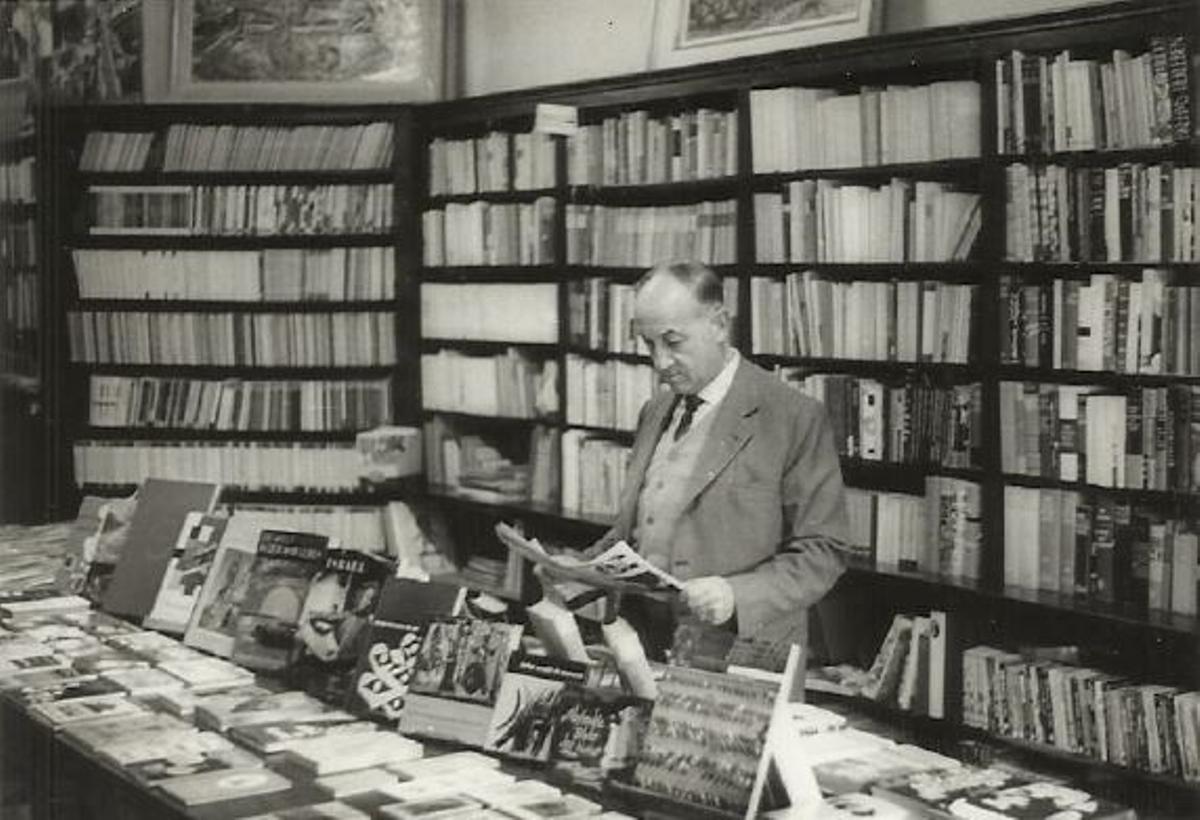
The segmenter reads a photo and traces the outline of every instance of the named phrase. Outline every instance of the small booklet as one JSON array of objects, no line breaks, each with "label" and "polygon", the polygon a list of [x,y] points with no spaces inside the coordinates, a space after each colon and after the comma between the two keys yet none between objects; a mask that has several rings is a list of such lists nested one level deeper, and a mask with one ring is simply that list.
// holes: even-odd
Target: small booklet
[{"label": "small booklet", "polygon": [[507,547],[533,562],[544,566],[552,575],[615,591],[649,593],[677,592],[683,589],[682,582],[669,573],[653,565],[624,541],[620,541],[590,560],[583,560],[567,555],[550,555],[536,539],[528,539],[510,525],[500,522],[495,529],[497,535]]}]

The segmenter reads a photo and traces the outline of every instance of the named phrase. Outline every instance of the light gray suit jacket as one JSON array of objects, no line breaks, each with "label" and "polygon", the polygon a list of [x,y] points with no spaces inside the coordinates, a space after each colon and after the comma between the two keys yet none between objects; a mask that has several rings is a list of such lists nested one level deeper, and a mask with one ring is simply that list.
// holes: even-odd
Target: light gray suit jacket
[{"label": "light gray suit jacket", "polygon": [[[684,578],[723,575],[734,588],[738,634],[766,638],[805,633],[806,609],[828,591],[844,569],[848,522],[840,465],[824,406],[788,387],[768,372],[743,358],[727,394],[719,406],[686,491],[687,503],[676,527],[667,569]],[[631,540],[644,476],[660,435],[669,423],[675,395],[663,391],[642,408],[616,523],[589,553],[621,540]]]}]

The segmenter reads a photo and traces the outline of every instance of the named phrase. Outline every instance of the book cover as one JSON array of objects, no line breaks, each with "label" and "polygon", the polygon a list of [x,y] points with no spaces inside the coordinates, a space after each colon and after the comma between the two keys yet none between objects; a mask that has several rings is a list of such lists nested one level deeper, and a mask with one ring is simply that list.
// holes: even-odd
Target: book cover
[{"label": "book cover", "polygon": [[159,787],[167,797],[185,806],[208,805],[247,797],[284,791],[291,787],[291,780],[269,769],[258,767],[251,768],[220,770],[167,779],[160,782]]},{"label": "book cover", "polygon": [[211,732],[196,732],[190,735],[174,737],[169,743],[159,743],[154,756],[125,764],[125,770],[133,777],[144,783],[153,785],[165,780],[213,772],[261,767],[263,761],[252,753],[240,748],[221,736]]},{"label": "book cover", "polygon": [[224,658],[232,656],[236,632],[238,608],[246,588],[255,556],[254,545],[257,540],[257,529],[252,537],[256,540],[249,542],[240,521],[232,520],[221,542],[184,635],[184,643]]},{"label": "book cover", "polygon": [[66,725],[72,723],[103,718],[138,715],[145,712],[144,708],[122,694],[105,694],[34,704],[31,708],[32,713],[41,717],[55,725]]},{"label": "book cover", "polygon": [[124,547],[103,597],[102,608],[111,614],[143,619],[151,610],[171,558],[179,533],[188,513],[194,511],[210,512],[220,495],[220,484],[147,478],[137,492],[137,504],[131,516]]},{"label": "book cover", "polygon": [[199,512],[192,512],[187,514],[164,574],[162,582],[152,606],[144,621],[145,627],[179,636],[183,635],[191,618],[191,614],[216,555],[228,518]]},{"label": "book cover", "polygon": [[317,738],[296,741],[290,744],[285,753],[286,759],[318,776],[386,765],[390,763],[422,758],[425,749],[420,742],[389,732],[343,733],[339,733]]},{"label": "book cover", "polygon": [[245,820],[369,820],[370,816],[356,808],[340,801],[328,801],[323,803],[277,810],[266,814],[255,815]]},{"label": "book cover", "polygon": [[952,817],[986,817],[1007,820],[1059,820],[1065,817],[1100,820],[1134,820],[1137,815],[1132,809],[1092,795],[1088,792],[1051,782],[1034,782],[997,789],[987,787],[953,798],[946,807]]},{"label": "book cover", "polygon": [[632,772],[648,723],[653,702],[617,691],[568,684],[562,699],[560,713],[554,727],[551,744],[551,758],[554,768],[569,775],[572,782],[583,782],[598,785],[610,777],[620,777]]},{"label": "book cover", "polygon": [[517,654],[512,656],[499,689],[484,749],[511,757],[545,763],[550,757],[552,734],[564,711],[565,693],[568,683],[582,684],[586,680],[588,667],[582,663],[545,657]]},{"label": "book cover", "polygon": [[388,563],[372,555],[348,549],[328,549],[322,569],[314,576],[298,620],[296,636],[299,651],[290,671],[293,680],[314,695],[327,699],[341,699],[345,697],[366,637],[368,623],[378,604],[382,586],[391,569]]},{"label": "book cover", "polygon": [[474,800],[461,795],[447,795],[384,805],[377,810],[378,816],[390,820],[437,820],[453,816],[465,816],[470,812],[482,810],[481,804]]},{"label": "book cover", "polygon": [[245,746],[261,754],[271,754],[288,748],[296,742],[338,735],[354,734],[358,735],[375,731],[375,724],[367,721],[358,721],[346,712],[342,720],[330,719],[318,714],[313,722],[302,718],[279,720],[232,727],[229,732],[230,737]]},{"label": "book cover", "polygon": [[962,768],[925,771],[881,781],[871,787],[871,792],[901,806],[910,808],[923,816],[942,817],[951,817],[950,806],[960,799],[973,795],[997,792],[1003,789],[1029,785],[1029,779],[998,768],[960,767]]},{"label": "book cover", "polygon": [[427,627],[436,618],[456,615],[462,605],[465,590],[455,585],[426,582],[408,578],[388,578],[382,588],[379,602],[369,621],[366,638],[362,644],[346,698],[347,708],[355,712],[394,721],[399,718]]},{"label": "book cover", "polygon": [[296,629],[312,578],[322,567],[330,540],[327,536],[278,530],[262,530],[245,588],[239,603],[232,658],[238,664],[257,670],[282,670],[294,658]]},{"label": "book cover", "polygon": [[245,685],[254,682],[253,673],[236,665],[219,658],[204,657],[196,659],[177,661],[166,661],[159,664],[158,669],[177,678],[193,693],[204,694]]}]

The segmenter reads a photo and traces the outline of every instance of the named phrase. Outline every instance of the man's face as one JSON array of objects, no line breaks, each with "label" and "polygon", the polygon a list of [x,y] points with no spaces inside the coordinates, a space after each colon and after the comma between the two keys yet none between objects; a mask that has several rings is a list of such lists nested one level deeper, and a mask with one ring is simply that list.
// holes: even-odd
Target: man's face
[{"label": "man's face", "polygon": [[669,275],[661,274],[648,281],[637,294],[633,322],[634,331],[643,338],[649,348],[653,365],[660,378],[675,394],[695,394],[717,375],[724,366],[728,350],[728,318],[723,308],[700,303],[688,287]]}]

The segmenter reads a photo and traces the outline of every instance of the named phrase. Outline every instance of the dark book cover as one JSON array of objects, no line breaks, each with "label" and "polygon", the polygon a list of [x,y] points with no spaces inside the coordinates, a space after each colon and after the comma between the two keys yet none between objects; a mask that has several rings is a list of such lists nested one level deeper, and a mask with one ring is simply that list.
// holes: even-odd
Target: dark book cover
[{"label": "dark book cover", "polygon": [[1114,585],[1114,570],[1116,559],[1115,555],[1117,543],[1117,505],[1112,502],[1098,499],[1095,503],[1092,527],[1093,538],[1088,562],[1089,572],[1089,596],[1104,603],[1113,603],[1116,599]]},{"label": "dark book cover", "polygon": [[296,629],[312,578],[323,566],[330,538],[321,535],[277,530],[263,530],[260,535],[244,593],[239,604],[232,659],[239,664],[255,670],[281,670],[294,659]]},{"label": "dark book cover", "polygon": [[376,556],[352,550],[328,549],[325,555],[323,567],[312,579],[297,625],[298,655],[291,667],[291,673],[297,685],[326,700],[343,700],[366,637],[368,623],[378,603],[382,587],[391,570],[390,563]]},{"label": "dark book cover", "polygon": [[399,719],[428,627],[435,620],[456,614],[461,606],[463,589],[455,585],[425,582],[404,578],[388,578],[382,588],[379,602],[369,622],[365,639],[360,646],[358,659],[346,697],[347,708],[355,712],[394,721]]},{"label": "dark book cover", "polygon": [[102,608],[109,613],[130,618],[144,618],[152,608],[173,553],[177,537],[188,513],[194,511],[210,512],[220,493],[220,484],[178,481],[150,478],[144,481],[137,493],[137,505],[131,517],[124,547],[103,595]]},{"label": "dark book cover", "polygon": [[554,769],[570,776],[572,782],[599,785],[610,777],[624,778],[631,774],[646,731],[653,702],[614,690],[607,690],[568,684],[560,704],[561,710],[553,730],[550,756]]}]

